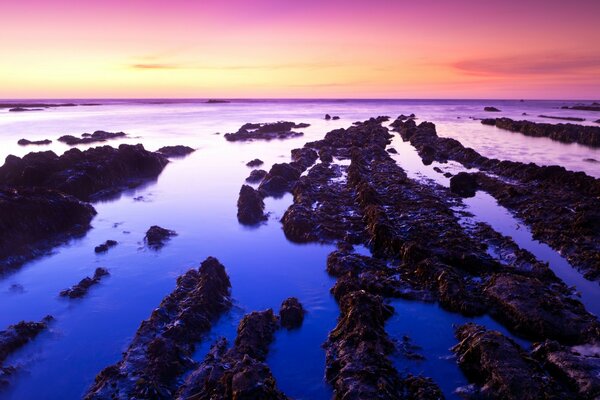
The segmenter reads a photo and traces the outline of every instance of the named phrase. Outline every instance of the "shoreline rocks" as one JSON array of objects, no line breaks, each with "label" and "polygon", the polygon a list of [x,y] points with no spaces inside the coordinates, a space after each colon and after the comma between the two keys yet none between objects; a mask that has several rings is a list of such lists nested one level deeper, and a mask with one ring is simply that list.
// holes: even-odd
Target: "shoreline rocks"
[{"label": "shoreline rocks", "polygon": [[201,265],[199,269],[192,269],[179,277],[174,291],[163,299],[158,308],[153,311],[149,319],[142,322],[131,343],[119,362],[106,368],[98,374],[93,385],[85,395],[85,399],[128,398],[148,398],[165,399],[174,397],[177,378],[193,366],[191,359],[196,344],[211,327],[213,322],[231,307],[231,285],[223,265],[215,258],[209,257]]},{"label": "shoreline rocks", "polygon": [[237,204],[238,211],[237,212],[237,217],[239,222],[244,225],[255,225],[268,219],[264,212],[265,205],[262,197],[258,191],[247,185],[243,185],[241,188]]},{"label": "shoreline rocks", "polygon": [[108,140],[113,139],[122,138],[128,136],[123,132],[115,132],[115,133],[98,130],[91,134],[87,133],[82,134],[80,138],[76,137],[72,135],[64,135],[58,138],[58,141],[62,142],[70,146],[73,146],[81,144],[89,144],[99,142],[104,142]]},{"label": "shoreline rocks", "polygon": [[149,228],[145,235],[144,240],[148,247],[154,250],[159,250],[165,246],[166,242],[170,240],[173,237],[178,235],[175,231],[166,229],[156,225]]},{"label": "shoreline rocks", "polygon": [[111,274],[104,268],[100,267],[96,269],[92,278],[88,277],[83,278],[79,283],[71,287],[60,292],[60,297],[68,297],[72,299],[79,298],[85,296],[91,287],[99,283],[102,278]]},{"label": "shoreline rocks", "polygon": [[268,173],[264,170],[260,169],[255,169],[257,170],[252,170],[250,174],[245,180],[246,182],[253,183],[258,183],[262,181]]},{"label": "shoreline rocks", "polygon": [[552,116],[546,115],[539,115],[540,118],[555,119],[559,120],[563,120],[572,121],[581,122],[585,121],[585,118],[571,117]]},{"label": "shoreline rocks", "polygon": [[268,123],[249,123],[245,124],[235,133],[226,133],[224,136],[226,140],[234,142],[237,141],[268,140],[279,139],[283,139],[301,136],[304,134],[303,133],[293,131],[292,129],[306,128],[311,125],[304,123],[297,124],[293,122],[285,121],[278,121],[280,122]]},{"label": "shoreline rocks", "polygon": [[180,157],[184,157],[196,151],[196,150],[188,146],[178,145],[173,146],[165,146],[160,148],[157,152],[167,157],[173,158]]},{"label": "shoreline rocks", "polygon": [[302,306],[298,299],[294,297],[291,297],[283,301],[279,313],[281,326],[289,330],[294,329],[298,329],[302,325],[304,318],[305,311]]}]

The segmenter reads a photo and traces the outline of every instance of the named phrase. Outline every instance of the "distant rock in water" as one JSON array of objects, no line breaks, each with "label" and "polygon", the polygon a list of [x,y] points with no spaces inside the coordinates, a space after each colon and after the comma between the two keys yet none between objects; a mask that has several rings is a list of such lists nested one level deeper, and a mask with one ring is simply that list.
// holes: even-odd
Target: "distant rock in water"
[{"label": "distant rock in water", "polygon": [[27,187],[41,187],[55,189],[67,194],[71,194],[85,201],[108,197],[128,188],[134,187],[150,179],[156,178],[169,161],[163,155],[146,151],[141,144],[135,145],[121,144],[118,149],[107,146],[93,148],[82,151],[76,148],[69,150],[59,157],[51,151],[29,153],[22,158],[10,155],[6,158],[6,162],[0,169],[0,185]]},{"label": "distant rock in water", "polygon": [[593,158],[586,158],[584,159],[583,160],[583,161],[593,163],[598,163],[599,161]]},{"label": "distant rock in water", "polygon": [[255,225],[267,219],[267,217],[264,213],[264,207],[265,207],[263,199],[261,195],[258,191],[247,185],[243,185],[240,191],[237,205],[238,209],[237,216],[239,223],[246,225]]},{"label": "distant rock in water", "polygon": [[167,157],[183,157],[192,153],[196,150],[188,146],[178,145],[174,146],[165,146],[160,148],[157,152]]},{"label": "distant rock in water", "polygon": [[563,109],[577,110],[584,111],[600,111],[600,104],[595,102],[590,105],[584,105],[566,106],[560,107]]},{"label": "distant rock in water", "polygon": [[489,112],[500,112],[501,110],[495,107],[489,106],[485,107],[484,106],[484,111]]},{"label": "distant rock in water", "polygon": [[256,169],[258,170],[252,170],[250,174],[246,179],[247,182],[252,183],[257,183],[263,180],[266,175],[267,175],[267,171],[260,169]]},{"label": "distant rock in water", "polygon": [[109,275],[109,272],[104,268],[100,267],[96,269],[94,274],[92,278],[88,277],[82,279],[79,283],[68,289],[66,289],[60,292],[60,297],[68,297],[72,299],[77,298],[83,297],[89,290],[93,286],[99,283],[102,278]]},{"label": "distant rock in water", "polygon": [[47,139],[35,141],[31,141],[27,139],[20,139],[17,143],[22,146],[31,145],[46,145],[52,143],[52,140]]},{"label": "distant rock in water", "polygon": [[117,241],[113,240],[107,240],[106,242],[102,244],[95,247],[95,253],[102,253],[106,252],[111,248],[117,245],[118,243]]},{"label": "distant rock in water", "polygon": [[63,243],[69,239],[84,234],[90,227],[90,223],[96,212],[91,205],[84,203],[73,197],[53,190],[40,188],[28,188],[14,189],[2,188],[0,192],[0,275],[21,265],[25,262],[47,253],[51,248]]},{"label": "distant rock in water", "polygon": [[9,112],[22,112],[39,111],[43,111],[43,109],[39,108],[28,108],[20,107],[17,107],[9,109]]},{"label": "distant rock in water", "polygon": [[227,103],[231,103],[230,102],[229,100],[219,99],[210,99],[206,101],[206,103],[211,104]]},{"label": "distant rock in water", "polygon": [[298,299],[294,297],[290,297],[283,302],[279,313],[281,326],[287,329],[294,329],[298,328],[302,325],[304,318],[304,314],[305,312],[301,304]]},{"label": "distant rock in water", "polygon": [[257,167],[265,163],[261,160],[257,158],[254,158],[256,159],[249,161],[250,162],[246,163],[246,166],[251,167]]},{"label": "distant rock in water", "polygon": [[271,140],[276,139],[284,139],[294,137],[302,136],[304,133],[292,131],[292,129],[304,128],[311,125],[304,123],[297,124],[293,122],[283,121],[271,123],[249,123],[245,124],[235,133],[226,133],[224,136],[226,140],[231,141]]},{"label": "distant rock in water", "polygon": [[331,116],[330,114],[326,114],[325,116],[325,120],[338,120],[341,118],[338,116]]},{"label": "distant rock in water", "polygon": [[560,120],[564,120],[571,121],[582,122],[586,120],[584,118],[572,117],[551,116],[546,115],[539,115],[540,118],[555,119]]},{"label": "distant rock in water", "polygon": [[470,174],[465,172],[461,172],[453,176],[450,180],[450,188],[452,192],[457,194],[462,197],[466,198],[475,196],[478,186],[476,178],[476,175]]},{"label": "distant rock in water", "polygon": [[157,250],[161,249],[171,237],[178,235],[175,231],[166,229],[155,225],[150,228],[146,233],[144,240],[151,249]]},{"label": "distant rock in water", "polygon": [[98,142],[103,142],[112,139],[120,138],[128,136],[123,132],[117,132],[113,133],[99,130],[91,134],[87,133],[82,134],[80,138],[70,135],[66,135],[62,136],[57,140],[71,146],[82,144],[88,144]]},{"label": "distant rock in water", "polygon": [[[19,109],[30,109],[34,108],[39,109],[55,107],[72,107],[78,105],[74,103],[0,103],[0,109],[7,108],[12,109],[14,108]],[[16,111],[22,111],[18,110]]]},{"label": "distant rock in water", "polygon": [[538,123],[524,120],[520,121],[516,121],[508,118],[499,118],[495,119],[491,118],[481,120],[482,124],[487,125],[495,126],[502,129],[521,133],[527,136],[540,137],[547,137],[553,140],[565,143],[576,143],[592,147],[600,147],[600,127],[579,125],[580,124],[560,124]]},{"label": "distant rock in water", "polygon": [[593,122],[597,123],[600,123],[600,119],[599,119]]}]

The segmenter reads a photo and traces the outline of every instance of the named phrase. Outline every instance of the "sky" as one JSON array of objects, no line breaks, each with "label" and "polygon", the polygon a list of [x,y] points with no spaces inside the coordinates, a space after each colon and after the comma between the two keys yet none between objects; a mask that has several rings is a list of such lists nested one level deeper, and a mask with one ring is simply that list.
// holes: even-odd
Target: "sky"
[{"label": "sky", "polygon": [[600,92],[600,0],[508,0],[502,1],[472,0],[302,0],[219,0],[19,0],[0,2],[0,98],[406,98],[599,99]]}]

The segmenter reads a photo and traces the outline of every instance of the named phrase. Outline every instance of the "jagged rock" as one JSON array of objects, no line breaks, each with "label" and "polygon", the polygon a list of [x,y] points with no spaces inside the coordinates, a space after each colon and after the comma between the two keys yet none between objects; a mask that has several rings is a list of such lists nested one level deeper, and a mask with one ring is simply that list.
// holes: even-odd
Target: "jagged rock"
[{"label": "jagged rock", "polygon": [[191,357],[196,344],[211,327],[211,323],[231,307],[231,285],[223,265],[215,258],[209,257],[201,265],[199,269],[191,269],[177,279],[177,285],[174,291],[163,299],[158,308],[153,311],[149,319],[142,322],[129,346],[118,363],[108,367],[98,374],[93,385],[85,395],[85,399],[132,398],[172,399],[175,394],[177,379],[192,367]]},{"label": "jagged rock", "polygon": [[264,207],[265,207],[263,199],[261,195],[258,191],[247,185],[243,185],[240,191],[237,205],[238,209],[237,216],[239,222],[245,225],[254,225],[266,220],[268,218],[264,213]]},{"label": "jagged rock", "polygon": [[66,289],[60,292],[60,296],[64,297],[75,298],[79,298],[84,296],[92,286],[98,284],[103,277],[109,275],[109,272],[104,268],[100,267],[96,269],[94,274],[92,278],[88,277],[84,278],[77,284],[68,289]]},{"label": "jagged rock", "polygon": [[295,329],[300,327],[304,319],[304,314],[305,312],[301,304],[298,299],[294,297],[290,297],[283,302],[279,313],[280,317],[281,325],[287,329]]},{"label": "jagged rock", "polygon": [[146,151],[142,145],[131,145],[121,144],[118,149],[107,146],[92,148],[84,151],[74,148],[59,156],[50,151],[30,153],[22,158],[9,155],[4,165],[0,169],[0,185],[33,187],[34,186],[55,189],[65,193],[73,195],[83,200],[95,199],[108,196],[125,189],[136,186],[147,180],[157,177],[169,161],[165,157],[159,154]]},{"label": "jagged rock", "polygon": [[150,228],[146,233],[144,240],[149,247],[155,250],[158,250],[163,247],[170,238],[177,235],[176,231],[166,229],[155,225]]},{"label": "jagged rock", "polygon": [[96,212],[92,206],[82,202],[73,197],[48,189],[37,188],[27,189],[16,189],[0,188],[0,274],[19,266],[25,262],[46,253],[53,247],[63,243],[71,238],[83,235],[90,227],[90,223]]}]

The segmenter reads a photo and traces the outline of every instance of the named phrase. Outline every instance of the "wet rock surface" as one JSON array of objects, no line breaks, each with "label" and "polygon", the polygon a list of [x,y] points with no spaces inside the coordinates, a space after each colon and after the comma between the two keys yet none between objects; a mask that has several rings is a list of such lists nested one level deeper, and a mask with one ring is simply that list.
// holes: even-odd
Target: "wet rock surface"
[{"label": "wet rock surface", "polygon": [[19,187],[41,187],[59,190],[64,193],[73,195],[85,201],[107,197],[128,188],[137,186],[144,182],[157,177],[169,161],[162,155],[145,150],[142,145],[130,145],[122,144],[117,149],[107,146],[93,148],[83,151],[76,149],[72,149],[59,156],[50,151],[29,153],[22,158],[10,155],[6,159],[5,163],[0,169],[0,185]]},{"label": "wet rock surface", "polygon": [[164,155],[164,156],[173,158],[178,157],[184,157],[194,152],[196,150],[188,146],[180,145],[176,145],[174,146],[165,146],[160,148],[157,152]]},{"label": "wet rock surface", "polygon": [[[538,137],[546,137],[564,143],[576,143],[587,146],[594,147],[600,147],[600,127],[578,125],[576,124],[558,124],[538,123],[527,121],[517,121],[507,118],[499,118],[497,119],[487,119],[481,120],[482,124],[495,126],[502,129],[521,133],[527,136]],[[583,119],[570,119],[580,121]]]},{"label": "wet rock surface", "polygon": [[14,352],[21,348],[31,341],[43,331],[47,329],[49,323],[53,320],[53,316],[47,316],[39,322],[28,322],[22,321],[16,324],[10,326],[6,329],[0,332],[0,390],[4,388],[10,384],[10,377],[18,371],[17,367],[5,365],[6,358]]},{"label": "wet rock surface", "polygon": [[235,133],[226,133],[224,136],[227,141],[241,141],[264,140],[283,139],[302,136],[302,132],[293,131],[293,129],[299,129],[308,127],[310,124],[301,123],[297,124],[293,122],[285,121],[278,121],[280,122],[268,123],[249,123],[245,124]]},{"label": "wet rock surface", "polygon": [[534,238],[548,244],[567,258],[572,265],[582,271],[587,279],[600,280],[600,216],[597,211],[600,207],[600,180],[589,176],[581,172],[571,172],[560,166],[546,166],[486,158],[470,148],[466,148],[455,139],[438,137],[434,124],[427,122],[417,125],[412,121],[400,122],[396,129],[405,141],[409,141],[416,148],[424,163],[456,161],[468,168],[476,168],[480,170],[476,178],[481,190],[485,190],[497,199],[499,204],[512,211],[530,227]]},{"label": "wet rock surface", "polygon": [[304,317],[305,312],[301,304],[298,299],[294,297],[290,297],[283,302],[279,311],[281,327],[282,326],[287,329],[296,329],[300,327],[303,323]]},{"label": "wet rock surface", "polygon": [[52,248],[67,241],[72,238],[80,236],[90,229],[90,223],[96,212],[92,206],[82,202],[73,197],[53,190],[40,188],[24,189],[0,188],[0,275],[23,264],[27,261],[47,253]]},{"label": "wet rock surface", "polygon": [[171,238],[177,235],[175,231],[163,228],[159,226],[154,225],[148,229],[144,238],[144,242],[148,245],[147,246],[154,250],[158,250],[162,248]]},{"label": "wet rock surface", "polygon": [[72,299],[81,297],[85,296],[91,287],[99,283],[102,278],[111,274],[104,268],[100,267],[95,270],[93,277],[87,277],[83,279],[77,284],[68,289],[66,289],[60,292],[60,297],[68,297]]},{"label": "wet rock surface", "polygon": [[267,219],[267,217],[264,212],[265,205],[262,196],[258,191],[247,185],[243,185],[240,191],[237,205],[238,209],[237,214],[238,221],[242,224],[247,225],[255,225]]},{"label": "wet rock surface", "polygon": [[45,139],[41,140],[33,141],[26,139],[23,138],[18,141],[18,144],[22,146],[33,145],[47,145],[53,142],[51,141],[53,140]]},{"label": "wet rock surface", "polygon": [[177,386],[177,378],[194,366],[191,357],[196,344],[211,327],[212,322],[231,307],[230,290],[231,286],[223,265],[215,258],[209,257],[201,265],[199,269],[191,269],[177,279],[177,285],[174,291],[163,299],[158,308],[153,311],[149,319],[142,322],[121,361],[105,369],[97,375],[95,382],[86,394],[85,399],[132,398],[168,399],[174,397]]},{"label": "wet rock surface", "polygon": [[104,241],[106,242],[95,247],[94,251],[96,252],[94,253],[102,253],[106,252],[111,248],[117,245],[118,243],[117,241],[113,240]]},{"label": "wet rock surface", "polygon": [[486,330],[484,327],[470,323],[457,328],[456,335],[460,343],[453,348],[457,356],[457,362],[468,377],[480,387],[479,397],[473,396],[474,398],[528,400],[551,399],[574,399],[573,393],[557,384],[518,344],[496,331]]},{"label": "wet rock surface", "polygon": [[299,165],[290,163],[280,163],[278,164],[274,164],[264,178],[259,187],[259,191],[265,196],[271,196],[278,197],[291,190],[294,185],[300,177],[302,170]]},{"label": "wet rock surface", "polygon": [[265,399],[282,400],[288,398],[277,389],[275,381],[269,368],[265,362],[269,346],[278,327],[278,321],[272,310],[267,310],[260,312],[253,312],[244,316],[238,327],[236,340],[233,347],[227,350],[227,341],[223,339],[218,340],[212,347],[205,359],[188,377],[180,389],[177,398],[182,400],[187,399]]},{"label": "wet rock surface", "polygon": [[250,183],[256,183],[260,182],[264,179],[267,174],[267,171],[260,169],[256,169],[258,170],[252,170],[250,174],[245,180]]},{"label": "wet rock surface", "polygon": [[99,130],[90,134],[86,133],[82,134],[81,137],[76,137],[72,135],[64,135],[58,138],[58,141],[62,142],[70,146],[82,144],[88,144],[100,142],[104,142],[108,140],[113,139],[122,138],[127,136],[127,134],[123,132],[110,132]]}]

